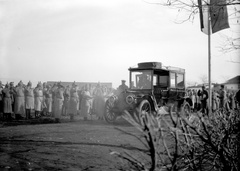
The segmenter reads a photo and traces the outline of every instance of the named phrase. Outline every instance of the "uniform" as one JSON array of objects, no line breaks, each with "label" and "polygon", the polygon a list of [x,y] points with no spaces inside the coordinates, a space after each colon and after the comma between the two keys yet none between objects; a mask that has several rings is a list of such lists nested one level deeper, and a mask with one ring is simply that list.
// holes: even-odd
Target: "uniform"
[{"label": "uniform", "polygon": [[83,92],[82,90],[82,94],[81,107],[81,114],[83,115],[84,119],[85,120],[86,120],[88,115],[90,112],[91,105],[91,101],[92,97],[90,93],[86,88]]},{"label": "uniform", "polygon": [[21,81],[20,82],[16,88],[14,90],[15,96],[14,111],[14,112],[16,116],[16,118],[24,118],[26,117],[25,108],[25,93],[24,95],[25,90]]},{"label": "uniform", "polygon": [[57,120],[59,120],[61,115],[63,102],[64,98],[63,94],[64,92],[63,88],[59,86],[55,91],[54,95],[55,93],[55,95],[53,107],[54,109],[53,117]]},{"label": "uniform", "polygon": [[79,98],[78,94],[77,87],[76,88],[75,86],[71,88],[70,93],[70,99],[69,101],[68,112],[66,113],[70,114],[70,119],[73,119],[74,115],[77,115],[78,110],[79,106]]},{"label": "uniform", "polygon": [[34,109],[34,90],[35,89],[31,88],[31,83],[29,82],[27,87],[25,89],[25,99],[26,107],[25,105],[26,109],[26,118],[29,119],[30,119],[31,111],[32,110]]},{"label": "uniform", "polygon": [[6,116],[8,120],[11,119],[12,107],[12,101],[11,96],[12,92],[7,85],[2,91],[3,99],[3,112],[5,116]]}]

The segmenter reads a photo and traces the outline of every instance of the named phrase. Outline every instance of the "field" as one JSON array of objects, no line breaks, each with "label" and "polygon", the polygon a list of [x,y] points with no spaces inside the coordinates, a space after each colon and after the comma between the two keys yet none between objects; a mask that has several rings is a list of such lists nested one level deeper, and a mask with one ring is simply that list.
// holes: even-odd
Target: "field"
[{"label": "field", "polygon": [[125,121],[121,119],[116,122],[116,124],[108,124],[104,121],[92,120],[84,121],[78,118],[75,122],[65,121],[61,123],[35,124],[24,124],[24,123],[0,127],[0,170],[79,170],[94,170],[98,171],[103,170],[129,170],[129,164],[124,160],[110,154],[111,151],[116,151],[121,152],[126,151],[139,157],[146,158],[145,154],[140,155],[139,150],[144,150],[144,147],[137,138],[129,134],[140,136],[140,133],[132,126]]}]

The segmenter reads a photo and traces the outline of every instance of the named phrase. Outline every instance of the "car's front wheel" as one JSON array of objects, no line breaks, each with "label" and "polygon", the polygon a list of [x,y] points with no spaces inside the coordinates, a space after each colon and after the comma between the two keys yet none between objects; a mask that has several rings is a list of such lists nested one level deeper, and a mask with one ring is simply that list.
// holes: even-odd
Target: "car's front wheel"
[{"label": "car's front wheel", "polygon": [[139,118],[143,118],[144,117],[148,114],[148,115],[151,114],[151,106],[149,101],[145,99],[139,104],[138,110],[139,108],[139,115],[138,116]]},{"label": "car's front wheel", "polygon": [[113,123],[116,119],[117,117],[116,113],[114,113],[113,109],[114,105],[115,104],[111,103],[107,100],[105,106],[105,110],[104,114],[105,120],[109,123]]},{"label": "car's front wheel", "polygon": [[142,101],[139,106],[139,112],[142,113],[147,113],[145,112],[150,113],[151,111],[151,106],[148,100],[147,101],[146,99]]},{"label": "car's front wheel", "polygon": [[191,113],[191,108],[189,103],[188,102],[184,102],[184,104],[182,106],[183,113],[185,117],[189,117]]}]

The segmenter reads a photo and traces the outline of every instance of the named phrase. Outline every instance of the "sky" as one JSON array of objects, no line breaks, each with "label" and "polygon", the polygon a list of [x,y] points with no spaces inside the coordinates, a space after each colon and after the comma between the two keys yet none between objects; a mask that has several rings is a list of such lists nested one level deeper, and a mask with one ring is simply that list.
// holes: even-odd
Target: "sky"
[{"label": "sky", "polygon": [[[120,86],[122,79],[129,80],[129,73],[128,68],[136,66],[141,62],[161,62],[165,66],[174,66],[186,69],[186,81],[189,83],[201,83],[201,78],[208,75],[208,37],[200,31],[200,24],[198,14],[192,22],[187,21],[181,24],[177,24],[179,13],[177,10],[172,9],[160,5],[152,4],[142,0],[0,0],[0,80],[4,83],[12,81],[16,84],[21,80],[25,83],[30,81],[36,84],[39,81],[44,82],[48,81],[105,82],[112,82],[114,87]],[[230,25],[230,29],[226,29],[211,35],[211,70],[212,82],[216,82],[221,83],[240,74],[239,51],[225,54],[218,49],[225,42],[224,35],[233,35],[236,28],[236,25]]]}]

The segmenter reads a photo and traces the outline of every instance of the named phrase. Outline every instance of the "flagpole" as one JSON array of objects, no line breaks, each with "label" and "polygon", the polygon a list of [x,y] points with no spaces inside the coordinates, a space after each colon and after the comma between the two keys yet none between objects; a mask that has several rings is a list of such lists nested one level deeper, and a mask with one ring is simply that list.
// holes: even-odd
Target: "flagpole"
[{"label": "flagpole", "polygon": [[210,14],[211,6],[209,6],[208,11],[208,79],[209,83],[208,81],[209,86],[208,84],[209,90],[209,101],[208,114],[211,115],[212,111],[212,98],[211,83],[211,27],[210,29],[211,25],[211,16]]}]

